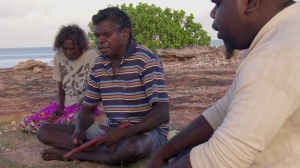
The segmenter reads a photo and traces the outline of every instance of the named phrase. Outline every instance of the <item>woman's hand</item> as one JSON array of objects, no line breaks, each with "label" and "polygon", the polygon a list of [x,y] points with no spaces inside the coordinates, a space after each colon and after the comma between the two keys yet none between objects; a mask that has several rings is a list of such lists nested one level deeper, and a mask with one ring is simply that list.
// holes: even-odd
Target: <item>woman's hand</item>
[{"label": "woman's hand", "polygon": [[55,110],[52,115],[52,119],[51,117],[52,121],[58,120],[57,119],[64,114],[64,111],[60,109],[55,109]]}]

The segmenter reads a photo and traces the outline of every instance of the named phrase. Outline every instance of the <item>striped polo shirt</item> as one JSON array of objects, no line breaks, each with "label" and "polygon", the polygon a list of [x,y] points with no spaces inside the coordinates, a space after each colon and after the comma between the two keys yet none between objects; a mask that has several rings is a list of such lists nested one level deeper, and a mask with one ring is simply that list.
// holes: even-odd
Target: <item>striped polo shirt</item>
[{"label": "striped polo shirt", "polygon": [[[132,124],[139,122],[144,117],[153,109],[152,104],[155,102],[169,102],[166,85],[164,78],[163,67],[160,61],[152,51],[145,47],[137,44],[132,41],[131,40],[121,62],[116,74],[113,74],[112,64],[109,57],[103,56],[102,55],[97,58],[94,64],[91,68],[89,81],[85,97],[83,103],[84,105],[92,107],[96,106],[102,102],[104,107],[105,112],[108,118],[108,125],[112,127],[116,127],[125,122],[129,122]],[[164,123],[157,128],[157,131],[166,136],[168,135],[168,123]]]}]

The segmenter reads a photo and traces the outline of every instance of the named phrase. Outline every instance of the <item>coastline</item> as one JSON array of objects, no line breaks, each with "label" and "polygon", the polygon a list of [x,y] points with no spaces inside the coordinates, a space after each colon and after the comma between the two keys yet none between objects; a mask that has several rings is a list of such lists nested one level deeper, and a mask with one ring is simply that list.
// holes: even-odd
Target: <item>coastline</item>
[{"label": "coastline", "polygon": [[[48,66],[52,66],[54,65],[50,62],[52,61],[56,52],[52,51],[52,47],[31,47],[27,48],[0,48],[0,68],[10,68],[14,66],[20,62],[25,60],[32,59],[38,60],[43,62],[48,63]],[[224,44],[222,40],[211,40],[211,44],[210,47],[215,47],[213,46],[219,47],[219,46]]]}]

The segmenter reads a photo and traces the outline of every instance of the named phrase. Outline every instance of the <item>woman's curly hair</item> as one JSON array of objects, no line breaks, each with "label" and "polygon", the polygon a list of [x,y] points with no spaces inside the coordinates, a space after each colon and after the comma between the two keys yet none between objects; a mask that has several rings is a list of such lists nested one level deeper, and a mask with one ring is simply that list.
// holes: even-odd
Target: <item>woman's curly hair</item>
[{"label": "woman's curly hair", "polygon": [[57,33],[56,37],[55,38],[53,50],[56,51],[60,50],[65,40],[72,40],[74,45],[74,53],[77,57],[78,56],[80,52],[84,52],[88,50],[89,48],[89,42],[86,33],[76,24],[70,24],[68,25],[62,25]]}]

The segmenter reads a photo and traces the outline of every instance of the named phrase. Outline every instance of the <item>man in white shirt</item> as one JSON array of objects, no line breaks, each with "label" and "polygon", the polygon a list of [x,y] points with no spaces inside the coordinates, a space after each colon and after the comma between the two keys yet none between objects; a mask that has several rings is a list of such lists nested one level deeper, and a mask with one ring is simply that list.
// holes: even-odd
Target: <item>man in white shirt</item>
[{"label": "man in white shirt", "polygon": [[[231,57],[234,49],[246,49],[242,57],[234,80],[226,95],[212,107],[208,109],[188,127],[162,147],[151,159],[147,166],[152,168],[161,166],[177,168],[222,168],[229,167],[233,168],[252,167],[300,167],[300,130],[300,14],[300,4],[290,0],[212,0],[216,5],[210,16],[215,19],[213,28],[219,32],[218,37],[224,41],[227,49],[227,58]],[[189,153],[171,164],[167,165],[169,159],[186,149],[192,149]]]}]

